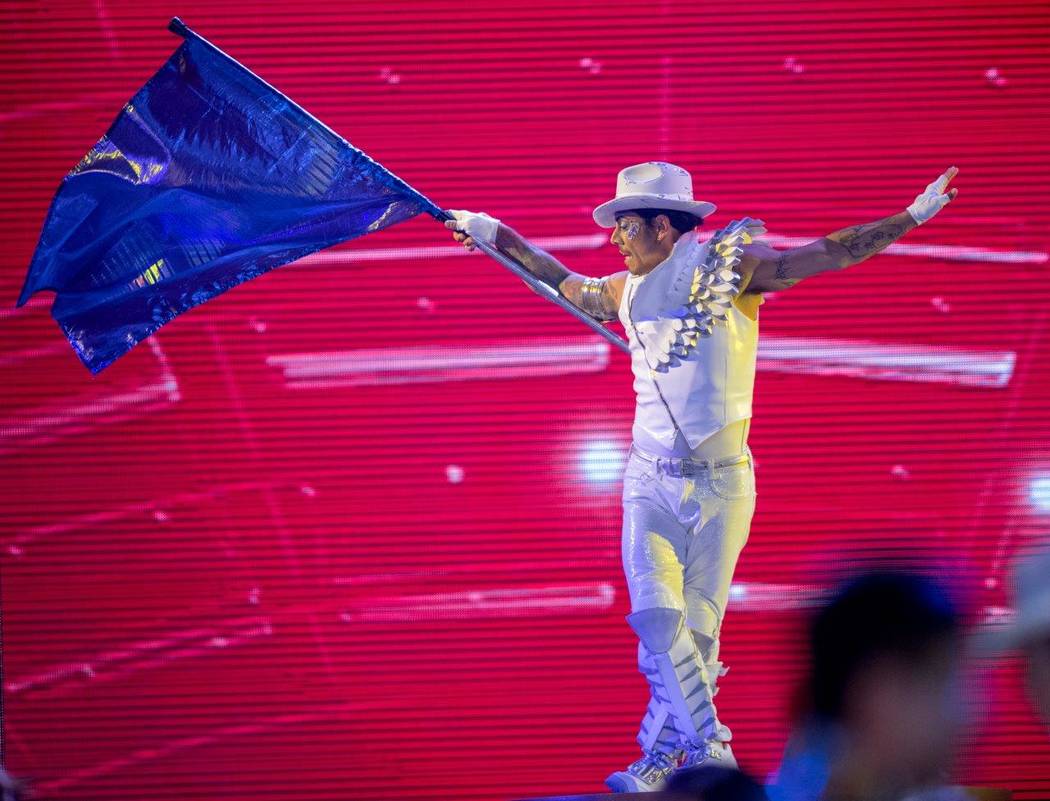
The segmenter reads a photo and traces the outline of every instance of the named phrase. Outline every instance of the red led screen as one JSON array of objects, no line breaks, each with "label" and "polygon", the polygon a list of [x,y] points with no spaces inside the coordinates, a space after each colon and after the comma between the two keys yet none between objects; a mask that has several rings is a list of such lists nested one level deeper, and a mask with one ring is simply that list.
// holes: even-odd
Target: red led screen
[{"label": "red led screen", "polygon": [[[72,3],[9,2],[0,9],[2,284],[0,318],[0,540],[4,764],[49,799],[504,798],[601,791],[604,776],[631,761],[647,689],[637,670],[620,557],[620,478],[635,402],[627,358],[481,254],[466,254],[426,215],[280,268],[186,313],[93,378],[48,315],[51,292],[13,309],[53,191],[179,42],[165,27],[174,13],[442,206],[488,211],[584,273],[604,276],[623,264],[589,212],[613,194],[618,169],[644,160],[670,160],[691,170],[697,195],[718,205],[713,228],[747,215],[766,220],[769,244],[781,249],[901,211],[937,174],[956,164],[958,198],[934,219],[865,263],[765,295],[750,443],[756,459],[758,504],[724,627],[720,708],[742,766],[764,778],[777,764],[789,722],[789,700],[804,669],[801,626],[815,599],[852,567],[885,558],[938,572],[960,590],[977,627],[1005,612],[1011,558],[1046,536],[1050,522],[1048,176],[1050,14],[1044,2],[681,3],[677,2],[309,3],[88,1]],[[1028,708],[1016,659],[984,663],[973,696],[975,722],[956,771],[959,782],[1011,788],[1017,798],[1050,798],[1050,736]]]}]

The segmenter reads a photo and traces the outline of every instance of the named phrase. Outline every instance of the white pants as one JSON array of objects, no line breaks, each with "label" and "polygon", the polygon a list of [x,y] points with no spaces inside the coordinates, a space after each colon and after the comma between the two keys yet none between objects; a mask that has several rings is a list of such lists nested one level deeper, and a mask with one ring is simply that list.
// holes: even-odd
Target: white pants
[{"label": "white pants", "polygon": [[[659,458],[643,453],[634,445],[625,467],[623,490],[622,560],[630,596],[632,613],[649,608],[674,608],[684,613],[686,625],[694,634],[701,660],[710,666],[711,695],[721,667],[718,657],[719,637],[737,559],[747,540],[757,498],[752,452],[746,444],[740,455],[719,460],[713,467],[679,458]],[[649,656],[639,644],[639,668],[644,672]]]}]

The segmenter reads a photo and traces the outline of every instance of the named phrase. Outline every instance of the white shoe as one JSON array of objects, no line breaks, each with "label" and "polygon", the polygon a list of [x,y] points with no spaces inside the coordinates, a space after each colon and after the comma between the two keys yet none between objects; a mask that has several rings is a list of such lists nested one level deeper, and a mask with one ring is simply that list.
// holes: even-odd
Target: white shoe
[{"label": "white shoe", "polygon": [[711,740],[704,743],[698,748],[687,748],[684,759],[679,767],[684,769],[701,765],[714,765],[726,768],[738,769],[739,767],[729,743],[724,741],[716,740]]},{"label": "white shoe", "polygon": [[677,767],[677,758],[659,753],[645,755],[633,763],[624,770],[615,772],[605,780],[606,785],[615,793],[638,792],[656,792],[663,789],[669,776]]}]

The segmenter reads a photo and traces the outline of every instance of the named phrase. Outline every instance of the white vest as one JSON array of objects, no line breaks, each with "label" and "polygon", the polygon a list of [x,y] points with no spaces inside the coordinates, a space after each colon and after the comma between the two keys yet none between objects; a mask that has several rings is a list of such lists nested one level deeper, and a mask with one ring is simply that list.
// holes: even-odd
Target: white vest
[{"label": "white vest", "polygon": [[[639,447],[657,455],[671,455],[677,434],[671,415],[692,449],[730,423],[751,417],[758,342],[758,324],[732,303],[727,319],[716,323],[710,335],[701,338],[689,356],[664,372],[657,372],[652,346],[668,333],[671,319],[633,322],[629,316],[631,301],[640,283],[662,267],[671,267],[667,259],[648,274],[640,276],[628,274],[619,310],[619,317],[627,332],[637,401],[632,436]],[[649,346],[648,361],[642,342]]]}]

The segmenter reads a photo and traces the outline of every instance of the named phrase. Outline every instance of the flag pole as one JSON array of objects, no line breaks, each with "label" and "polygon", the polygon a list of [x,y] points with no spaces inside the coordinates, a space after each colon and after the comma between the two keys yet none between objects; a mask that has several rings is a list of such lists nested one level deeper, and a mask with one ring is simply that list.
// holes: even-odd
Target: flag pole
[{"label": "flag pole", "polygon": [[[519,263],[486,242],[476,241],[477,248],[517,276],[537,294],[565,310],[596,333],[623,351],[628,353],[628,344],[611,330],[563,297],[556,288],[537,278]],[[185,39],[192,39],[233,63],[257,80],[269,90],[284,98],[290,105],[320,127],[352,147],[343,137],[253,72],[191,29],[178,17],[172,17],[167,29]],[[434,203],[430,199],[389,171],[384,168],[384,172],[391,176],[400,189],[418,198],[424,207],[425,211],[441,223],[454,219],[451,214]],[[372,159],[357,148],[353,148],[367,158]]]},{"label": "flag pole", "polygon": [[[549,300],[565,310],[625,353],[629,352],[628,343],[597,320],[580,309],[560,294],[556,288],[537,278],[517,262],[486,242],[474,240],[476,247],[524,281],[537,294]],[[455,219],[445,211],[445,218],[435,216],[440,219]]]}]

